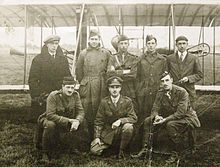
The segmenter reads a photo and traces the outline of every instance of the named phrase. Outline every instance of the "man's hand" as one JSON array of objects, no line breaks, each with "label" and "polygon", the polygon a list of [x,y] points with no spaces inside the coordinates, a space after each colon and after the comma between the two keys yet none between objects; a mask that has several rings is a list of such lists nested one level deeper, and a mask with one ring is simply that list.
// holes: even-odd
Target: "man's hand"
[{"label": "man's hand", "polygon": [[162,116],[157,115],[156,114],[155,119],[153,123],[153,125],[158,125],[164,123],[166,120],[167,119],[162,117]]},{"label": "man's hand", "polygon": [[95,146],[96,144],[101,145],[101,141],[100,138],[95,138],[91,143],[91,147]]},{"label": "man's hand", "polygon": [[80,123],[79,120],[75,119],[69,119],[69,121],[71,124],[70,132],[74,131],[78,129]]},{"label": "man's hand", "polygon": [[125,70],[123,70],[123,74],[128,74],[132,71],[129,69]]},{"label": "man's hand", "polygon": [[112,124],[112,129],[114,129],[120,126],[121,122],[121,120],[119,119],[113,123]]},{"label": "man's hand", "polygon": [[181,79],[180,82],[181,83],[185,83],[189,81],[188,77],[185,77]]}]

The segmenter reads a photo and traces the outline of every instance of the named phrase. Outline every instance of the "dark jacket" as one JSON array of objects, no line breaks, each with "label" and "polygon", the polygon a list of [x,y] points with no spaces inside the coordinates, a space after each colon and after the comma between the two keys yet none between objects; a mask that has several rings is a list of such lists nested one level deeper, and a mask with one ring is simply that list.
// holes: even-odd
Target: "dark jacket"
[{"label": "dark jacket", "polygon": [[149,96],[147,95],[153,96],[152,94],[154,94],[154,96],[159,88],[160,82],[160,77],[163,72],[167,70],[167,65],[166,58],[158,53],[156,51],[154,54],[150,55],[150,54],[146,52],[141,58],[137,66],[137,92],[138,96]]},{"label": "dark jacket", "polygon": [[159,115],[163,116],[164,118],[167,117],[167,121],[169,121],[183,119],[192,127],[200,127],[200,122],[195,111],[190,106],[189,96],[186,90],[178,86],[174,85],[172,85],[172,89],[169,95],[164,91],[163,90],[159,90],[156,96],[155,102],[154,102],[152,110],[152,116]]},{"label": "dark jacket", "polygon": [[[173,78],[174,83],[186,89],[189,94],[190,97],[190,101],[194,101],[195,99],[196,93],[194,84],[203,78],[203,75],[199,61],[197,57],[189,53],[188,52],[183,62],[179,59],[178,53],[175,54],[173,54],[167,57],[168,69],[168,70]],[[189,81],[185,83],[179,84],[181,83],[177,83],[179,80],[183,78],[184,77],[188,77]]]},{"label": "dark jacket", "polygon": [[[137,67],[138,57],[127,52],[124,57],[124,62],[122,62],[122,55],[123,54],[119,53],[112,55],[108,64],[107,74],[110,75],[111,75],[111,71],[112,72],[118,73],[116,74],[123,79],[123,85],[122,89],[121,94],[129,97],[133,99],[136,97],[135,94],[136,84],[135,86],[136,81],[137,71]],[[123,75],[123,70],[130,70],[130,73],[124,74]],[[116,69],[112,71],[111,68],[113,67]]]},{"label": "dark jacket", "polygon": [[[125,123],[129,123],[133,124],[137,122],[137,117],[134,110],[133,104],[130,98],[125,96],[123,96],[121,95],[117,104],[117,107],[115,107],[109,95],[108,97],[107,97],[102,100],[99,107],[94,123],[94,137],[96,138],[100,138],[106,140],[110,140],[108,139],[104,139],[106,134],[113,132],[111,131],[113,131],[111,127],[113,122],[114,122],[119,119],[121,120],[122,124],[121,126],[125,124]],[[109,137],[113,137],[113,135],[109,135]]]},{"label": "dark jacket", "polygon": [[34,58],[31,65],[28,82],[30,87],[30,94],[32,98],[32,99],[41,95],[42,93],[47,94],[54,90],[58,90],[61,88],[62,82],[64,76],[68,76],[72,75],[70,73],[68,61],[64,56],[61,48],[58,46],[56,54],[55,59],[48,53],[48,49],[46,45],[45,44],[42,48],[41,53]]},{"label": "dark jacket", "polygon": [[40,116],[41,122],[43,118],[47,118],[45,119],[55,122],[55,124],[60,125],[66,128],[69,122],[69,119],[78,119],[80,123],[82,123],[84,116],[84,111],[81,102],[78,92],[75,91],[72,95],[71,97],[65,97],[67,96],[63,95],[62,90],[58,91],[55,91],[51,92],[47,99],[47,103],[46,112],[42,115]]}]

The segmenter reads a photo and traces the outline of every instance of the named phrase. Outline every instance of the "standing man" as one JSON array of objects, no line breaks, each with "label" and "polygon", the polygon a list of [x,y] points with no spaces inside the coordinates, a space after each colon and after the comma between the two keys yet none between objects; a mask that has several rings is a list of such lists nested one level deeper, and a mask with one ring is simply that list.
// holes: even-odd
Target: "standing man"
[{"label": "standing man", "polygon": [[62,87],[62,89],[60,90],[55,91],[51,92],[47,99],[47,101],[46,112],[39,116],[38,123],[43,129],[43,135],[41,139],[42,144],[42,148],[48,157],[50,159],[53,152],[54,152],[57,145],[57,141],[59,137],[59,133],[64,132],[72,132],[77,131],[79,126],[82,122],[84,117],[84,111],[81,102],[79,94],[74,90],[76,83],[75,79],[72,77],[64,77]]},{"label": "standing man", "polygon": [[92,140],[94,135],[94,125],[93,125],[97,110],[100,103],[102,96],[103,98],[107,94],[106,90],[105,83],[104,83],[106,75],[108,62],[110,57],[110,52],[105,49],[100,47],[100,34],[95,30],[91,30],[90,32],[89,39],[88,48],[83,50],[80,54],[76,66],[76,78],[80,83],[80,87],[79,91],[82,102],[85,112],[85,116],[87,123],[89,135],[89,139],[91,143]]},{"label": "standing man", "polygon": [[191,106],[194,108],[194,104],[196,96],[196,93],[194,84],[203,78],[203,75],[199,61],[197,57],[189,53],[188,53],[187,49],[188,43],[188,39],[184,36],[180,36],[176,38],[176,44],[178,51],[174,54],[171,55],[167,57],[168,69],[168,70],[173,78],[175,84],[176,84],[186,89],[189,94]]},{"label": "standing man", "polygon": [[[178,86],[172,84],[173,80],[168,72],[164,72],[161,76],[160,80],[161,84],[161,89],[157,93],[155,101],[153,105],[151,116],[147,117],[144,122],[144,136],[142,144],[142,149],[138,154],[133,156],[137,158],[145,155],[152,146],[149,145],[154,142],[147,140],[149,139],[153,140],[158,135],[154,134],[158,132],[162,129],[165,129],[170,139],[173,143],[175,147],[175,151],[181,151],[183,143],[181,143],[181,134],[189,128],[193,129],[201,126],[198,118],[195,111],[190,107],[189,95],[185,89]],[[154,138],[150,137],[149,135],[153,135]]]},{"label": "standing man", "polygon": [[140,125],[146,117],[150,115],[151,111],[155,98],[155,97],[160,85],[159,79],[161,75],[165,71],[167,70],[167,65],[166,58],[158,53],[156,50],[157,43],[157,39],[153,36],[151,35],[147,35],[146,40],[146,46],[147,50],[141,58],[137,65],[137,96],[139,112],[138,113],[138,121]]},{"label": "standing man", "polygon": [[105,149],[114,144],[120,139],[120,143],[118,155],[118,158],[124,158],[124,154],[127,147],[132,137],[133,133],[133,124],[137,122],[137,117],[135,113],[132,101],[129,97],[124,96],[120,94],[122,81],[121,77],[113,76],[107,80],[108,88],[111,95],[106,97],[101,101],[94,123],[94,132],[95,132],[94,136],[94,140],[91,144],[91,151],[93,154],[100,155],[103,151]]},{"label": "standing man", "polygon": [[68,61],[66,57],[64,57],[63,52],[60,46],[59,47],[60,37],[56,35],[52,35],[47,37],[44,41],[44,45],[42,48],[41,53],[34,58],[31,65],[28,82],[30,87],[30,93],[32,101],[32,107],[37,106],[41,106],[37,108],[41,111],[36,111],[40,114],[45,111],[46,105],[46,98],[49,94],[52,91],[60,89],[62,82],[64,76],[68,76],[72,75],[70,73]]},{"label": "standing man", "polygon": [[123,86],[121,92],[122,95],[127,96],[131,98],[134,104],[134,105],[136,109],[136,102],[135,85],[136,81],[135,81],[137,73],[137,63],[138,59],[137,56],[134,55],[129,53],[128,50],[129,45],[129,41],[128,37],[124,35],[120,35],[118,39],[118,51],[116,54],[112,55],[108,64],[108,73],[110,74],[113,72],[117,74],[117,76],[121,77],[123,80]]}]

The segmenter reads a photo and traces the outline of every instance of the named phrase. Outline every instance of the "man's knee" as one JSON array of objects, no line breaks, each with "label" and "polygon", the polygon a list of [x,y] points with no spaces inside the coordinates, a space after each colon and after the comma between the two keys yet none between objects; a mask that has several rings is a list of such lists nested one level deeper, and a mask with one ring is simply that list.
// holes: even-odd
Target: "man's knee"
[{"label": "man's knee", "polygon": [[130,133],[128,134],[133,133],[134,129],[133,124],[129,123],[125,123],[122,128],[122,133]]},{"label": "man's knee", "polygon": [[45,120],[43,123],[44,130],[45,129],[52,131],[55,130],[56,126],[56,125],[53,121]]}]

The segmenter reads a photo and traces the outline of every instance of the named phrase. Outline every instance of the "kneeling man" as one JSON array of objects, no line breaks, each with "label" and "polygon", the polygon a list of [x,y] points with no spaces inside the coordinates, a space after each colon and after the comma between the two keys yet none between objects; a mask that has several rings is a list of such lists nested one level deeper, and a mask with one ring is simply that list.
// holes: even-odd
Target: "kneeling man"
[{"label": "kneeling man", "polygon": [[133,157],[141,157],[147,153],[148,153],[148,149],[152,149],[152,146],[148,146],[153,142],[148,140],[153,138],[150,135],[154,134],[160,130],[165,128],[166,131],[170,139],[173,143],[175,147],[176,151],[180,151],[179,149],[182,144],[181,141],[181,134],[189,128],[193,129],[200,126],[200,122],[195,112],[190,105],[189,95],[185,89],[180,87],[173,84],[173,80],[168,72],[164,72],[161,77],[160,82],[161,80],[161,88],[158,92],[152,109],[151,116],[147,117],[144,122],[144,133],[141,151],[137,155],[133,155]]},{"label": "kneeling man", "polygon": [[62,87],[62,89],[60,90],[55,91],[51,92],[47,99],[47,101],[46,112],[39,116],[38,123],[42,128],[43,126],[42,147],[43,151],[45,151],[45,152],[49,159],[50,159],[52,154],[55,150],[54,149],[57,143],[57,138],[59,138],[59,133],[62,132],[70,132],[77,131],[79,126],[82,122],[84,117],[84,112],[79,95],[74,89],[76,84],[76,82],[73,77],[64,77]]},{"label": "kneeling man", "polygon": [[120,93],[121,89],[122,79],[116,76],[112,76],[107,80],[108,88],[110,95],[103,99],[100,104],[94,123],[94,132],[95,132],[94,136],[95,138],[91,144],[91,152],[96,155],[101,155],[104,149],[105,149],[112,145],[116,139],[120,139],[120,143],[119,150],[117,156],[119,158],[124,158],[125,150],[129,143],[132,137],[133,133],[133,124],[137,122],[137,117],[135,113],[132,101],[129,97],[123,96]]}]

